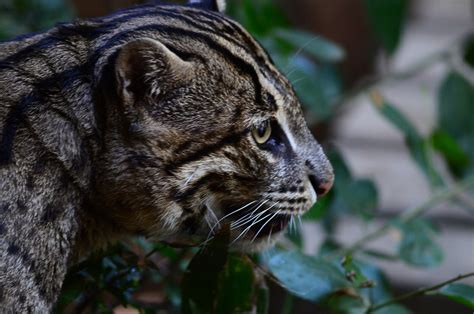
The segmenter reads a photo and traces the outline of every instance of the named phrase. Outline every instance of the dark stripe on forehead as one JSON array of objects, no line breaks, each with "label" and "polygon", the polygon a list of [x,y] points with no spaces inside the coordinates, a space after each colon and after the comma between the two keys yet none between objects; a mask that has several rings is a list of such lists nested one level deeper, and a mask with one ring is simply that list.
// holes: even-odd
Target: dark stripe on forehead
[{"label": "dark stripe on forehead", "polygon": [[[282,74],[277,69],[271,57],[268,53],[258,42],[255,38],[246,31],[244,27],[237,22],[219,13],[210,11],[205,11],[187,10],[184,14],[190,15],[195,19],[200,21],[204,24],[208,24],[210,21],[214,21],[218,25],[224,26],[224,31],[227,33],[239,35],[241,40],[245,43],[244,48],[246,52],[253,56],[260,67],[264,69],[263,73],[268,79],[267,72],[272,74],[275,78],[279,78],[287,88],[291,88]],[[202,17],[208,18],[210,20],[203,20]],[[219,36],[224,37],[220,34]]]},{"label": "dark stripe on forehead", "polygon": [[[252,57],[259,66],[264,69],[263,74],[268,77],[267,73],[271,73],[276,78],[283,78],[282,74],[277,70],[271,57],[265,49],[261,47],[257,40],[248,33],[240,24],[225,16],[219,13],[215,12],[180,6],[158,6],[144,14],[134,14],[128,15],[120,20],[114,22],[120,22],[128,19],[145,17],[149,15],[164,16],[178,20],[188,25],[193,28],[201,30],[214,35],[223,39],[244,50],[248,55]],[[287,81],[283,79],[284,85]]]},{"label": "dark stripe on forehead", "polygon": [[226,26],[225,30],[230,33],[234,33],[239,34],[244,41],[246,45],[250,47],[254,51],[258,61],[264,64],[268,63],[273,64],[273,62],[270,56],[257,42],[241,25],[228,17],[216,12],[207,11],[198,12],[194,17],[204,16],[219,23]]},{"label": "dark stripe on forehead", "polygon": [[240,42],[233,37],[230,36],[236,33],[232,31],[221,21],[219,21],[219,25],[224,27],[224,32],[219,32],[219,30],[212,27],[217,25],[211,25],[207,22],[200,19],[201,14],[193,14],[192,18],[182,13],[176,13],[175,11],[161,10],[158,15],[169,17],[182,22],[197,30],[201,30],[222,38],[228,41],[242,49],[246,51],[250,55],[255,55],[249,49]]},{"label": "dark stripe on forehead", "polygon": [[229,49],[221,45],[205,34],[181,28],[158,24],[154,24],[150,25],[141,26],[118,33],[111,38],[103,45],[96,49],[90,60],[91,64],[95,64],[105,50],[115,47],[132,38],[136,38],[140,32],[155,31],[169,35],[181,37],[186,37],[191,40],[198,40],[206,45],[210,48],[218,53],[226,60],[230,63],[239,71],[251,77],[255,90],[255,101],[261,106],[263,105],[262,98],[262,88],[255,68],[249,63],[238,56],[234,55]]},{"label": "dark stripe on forehead", "polygon": [[[256,57],[256,61],[265,65],[268,63],[272,64],[271,58],[265,50],[261,48],[251,36],[236,22],[218,13],[205,10],[198,10],[189,7],[168,5],[151,7],[143,7],[142,11],[141,9],[130,10],[130,14],[124,14],[108,22],[118,23],[138,18],[156,15],[157,16],[167,16],[181,21],[191,26],[211,33],[223,38],[244,49],[250,54]],[[247,47],[231,36],[237,34],[243,40]],[[218,32],[211,26],[221,26],[224,32]],[[210,21],[215,22],[214,25],[209,24]],[[205,16],[208,20],[201,19]],[[254,51],[248,51],[249,48]]]},{"label": "dark stripe on forehead", "polygon": [[[264,50],[255,44],[253,39],[242,28],[234,26],[235,22],[230,22],[222,16],[210,12],[183,7],[169,6],[146,6],[136,9],[136,8],[124,11],[114,18],[110,19],[105,18],[96,19],[104,24],[65,24],[58,27],[54,33],[50,34],[33,44],[0,61],[0,70],[5,63],[16,63],[29,57],[34,57],[37,52],[46,51],[52,47],[60,44],[69,39],[69,37],[76,36],[82,37],[87,40],[98,38],[106,33],[118,28],[119,24],[125,22],[145,17],[160,16],[164,16],[179,20],[191,27],[207,32],[224,39],[244,50],[251,56],[255,57],[257,62],[261,66],[265,67],[268,71],[273,72],[268,65],[268,59],[262,58],[261,51],[264,55],[268,56]],[[213,26],[199,18],[203,16],[206,17],[224,27],[225,32],[220,33],[212,29]],[[231,37],[232,34],[237,34],[241,37],[248,47],[243,45],[238,41]],[[192,15],[195,21],[185,15],[185,14]],[[132,31],[132,28],[121,33]],[[254,51],[249,51],[249,46]],[[195,22],[200,20],[201,23]]]},{"label": "dark stripe on forehead", "polygon": [[180,21],[195,29],[204,31],[226,40],[227,41],[240,48],[253,58],[257,64],[268,72],[278,76],[282,75],[275,70],[274,64],[270,56],[244,28],[237,23],[217,13],[200,10],[191,9],[188,7],[174,7],[170,9],[166,7],[159,7],[157,11],[153,11],[148,14],[137,15],[137,14],[127,16],[127,18],[135,17],[138,18],[144,17],[149,15],[164,16]]},{"label": "dark stripe on forehead", "polygon": [[235,144],[240,141],[243,137],[249,133],[249,130],[245,130],[238,133],[233,133],[226,136],[220,140],[214,143],[212,143],[202,147],[196,151],[184,157],[178,159],[172,163],[166,165],[165,168],[166,171],[171,172],[175,171],[176,169],[190,162],[196,161],[217,151],[221,149],[222,147]]}]

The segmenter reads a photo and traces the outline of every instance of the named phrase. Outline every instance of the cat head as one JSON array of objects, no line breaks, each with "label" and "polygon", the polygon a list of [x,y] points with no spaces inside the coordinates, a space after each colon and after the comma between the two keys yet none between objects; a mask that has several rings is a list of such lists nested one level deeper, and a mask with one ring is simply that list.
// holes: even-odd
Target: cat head
[{"label": "cat head", "polygon": [[322,149],[307,127],[300,104],[289,82],[275,67],[266,52],[240,25],[218,13],[190,7],[174,7],[172,15],[169,8],[157,9],[153,22],[161,25],[142,28],[139,33],[129,29],[130,39],[120,45],[111,61],[114,75],[114,99],[107,104],[111,111],[103,165],[98,182],[101,193],[117,223],[132,231],[142,233],[160,239],[188,234],[197,235],[204,239],[225,224],[230,224],[231,240],[236,247],[247,249],[257,249],[269,243],[285,229],[291,219],[308,211],[315,202],[329,190],[333,182],[333,170]]}]

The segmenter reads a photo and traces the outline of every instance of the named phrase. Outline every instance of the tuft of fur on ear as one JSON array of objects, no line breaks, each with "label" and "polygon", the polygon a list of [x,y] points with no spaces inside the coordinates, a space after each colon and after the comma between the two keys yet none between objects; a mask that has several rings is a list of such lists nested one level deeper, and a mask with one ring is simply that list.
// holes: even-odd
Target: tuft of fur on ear
[{"label": "tuft of fur on ear", "polygon": [[224,13],[226,8],[226,1],[224,0],[189,0],[188,5],[217,12]]},{"label": "tuft of fur on ear", "polygon": [[122,98],[125,103],[134,103],[146,97],[150,96],[157,98],[168,89],[172,88],[181,82],[191,78],[193,71],[193,67],[192,63],[183,60],[164,45],[158,41],[147,38],[141,38],[125,44],[119,50],[115,65],[115,72],[117,83],[117,89],[118,95]]}]

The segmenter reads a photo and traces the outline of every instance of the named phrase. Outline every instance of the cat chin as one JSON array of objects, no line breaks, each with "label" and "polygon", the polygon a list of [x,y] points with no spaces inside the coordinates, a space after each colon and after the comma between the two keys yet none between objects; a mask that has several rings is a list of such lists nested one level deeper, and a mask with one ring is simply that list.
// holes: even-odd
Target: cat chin
[{"label": "cat chin", "polygon": [[[232,233],[230,237],[229,247],[229,251],[233,252],[252,253],[263,251],[275,245],[283,235],[286,229],[286,227],[275,232],[272,232],[265,235],[260,235],[254,239],[254,234],[249,234],[242,237],[235,241],[239,234]],[[146,237],[153,242],[160,242],[177,248],[190,247],[200,247],[207,244],[212,241],[212,236],[209,238],[209,230],[202,232],[204,230],[199,230],[202,231],[195,234],[188,234],[181,232],[177,232],[167,236],[154,235]]]},{"label": "cat chin", "polygon": [[247,253],[255,253],[259,252],[264,251],[274,246],[284,234],[284,230],[279,232],[263,238],[259,238],[252,241],[252,238],[248,239],[244,239],[230,245],[230,251],[240,252]]}]

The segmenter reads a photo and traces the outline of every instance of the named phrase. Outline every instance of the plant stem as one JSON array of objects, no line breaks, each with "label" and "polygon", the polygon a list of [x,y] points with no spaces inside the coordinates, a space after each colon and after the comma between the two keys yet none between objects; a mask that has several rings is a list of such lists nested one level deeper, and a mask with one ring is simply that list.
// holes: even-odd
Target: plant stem
[{"label": "plant stem", "polygon": [[443,282],[427,288],[422,288],[402,295],[384,302],[372,306],[368,309],[366,313],[371,313],[376,311],[386,306],[417,296],[423,295],[429,292],[436,291],[444,286],[449,284],[469,277],[474,276],[474,272],[470,272],[472,273],[463,274]]},{"label": "plant stem", "polygon": [[[410,221],[425,212],[429,209],[438,204],[453,198],[474,186],[474,176],[472,176],[456,184],[451,187],[443,190],[434,195],[434,196],[419,206],[405,211],[400,215],[399,220],[403,223]],[[391,221],[388,221],[379,228],[358,240],[350,246],[335,253],[343,256],[351,254],[359,249],[369,242],[385,234],[392,226]]]}]

